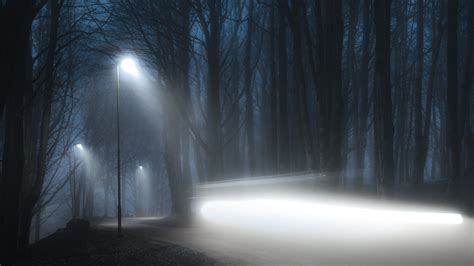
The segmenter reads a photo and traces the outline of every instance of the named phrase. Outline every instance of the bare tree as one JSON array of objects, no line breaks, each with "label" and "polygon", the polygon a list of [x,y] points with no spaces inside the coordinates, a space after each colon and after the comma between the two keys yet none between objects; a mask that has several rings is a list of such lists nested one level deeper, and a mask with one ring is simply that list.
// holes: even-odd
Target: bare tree
[{"label": "bare tree", "polygon": [[256,162],[255,149],[254,123],[253,106],[252,79],[251,58],[252,54],[253,14],[254,0],[249,0],[248,9],[247,28],[245,50],[244,68],[244,72],[245,104],[246,133],[247,147],[247,158],[249,165],[250,174],[252,177],[255,173]]},{"label": "bare tree", "polygon": [[389,196],[393,195],[394,186],[393,163],[393,134],[392,107],[390,83],[390,1],[374,1],[375,27],[376,42],[375,51],[375,75],[374,80],[375,102],[375,120],[374,124],[375,134],[375,155],[376,167],[377,191],[380,195]]},{"label": "bare tree", "polygon": [[314,169],[315,162],[314,161],[314,147],[309,114],[306,81],[303,60],[303,55],[302,48],[303,50],[302,36],[303,38],[302,29],[302,19],[305,15],[303,6],[296,1],[292,1],[292,7],[286,7],[288,11],[288,18],[293,38],[293,49],[294,69],[294,74],[296,90],[298,110],[297,115],[301,120],[302,134],[303,136],[302,141],[305,157],[305,169]]},{"label": "bare tree", "polygon": [[288,102],[287,97],[288,93],[287,68],[287,60],[286,13],[287,0],[278,0],[278,38],[277,42],[278,58],[278,77],[277,108],[278,112],[277,119],[277,125],[278,167],[278,172],[285,172],[289,171],[289,144],[288,113]]},{"label": "bare tree", "polygon": [[[370,16],[370,0],[364,0],[363,7],[363,13],[362,17],[363,29],[362,49],[361,62],[359,70],[359,79],[358,102],[358,121],[356,143],[357,148],[356,153],[356,164],[358,169],[361,170],[365,168],[365,155],[367,139],[368,126],[369,100],[368,102],[369,94],[368,90],[369,82],[369,72],[370,36],[371,29]],[[357,175],[356,184],[356,188],[361,188],[363,183],[363,172]]]},{"label": "bare tree", "polygon": [[460,145],[458,107],[458,58],[458,0],[450,0],[447,7],[448,21],[447,57],[447,111],[446,115],[447,123],[446,131],[449,156],[449,161],[450,169],[449,174],[452,184],[452,192],[455,197],[459,197],[461,183],[460,182]]},{"label": "bare tree", "polygon": [[[318,90],[321,121],[320,131],[321,167],[322,170],[332,172],[339,172],[341,168],[342,120],[343,111],[341,66],[342,54],[342,37],[343,33],[342,12],[342,2],[338,0],[336,1],[320,1],[320,7],[318,13],[321,19],[318,22],[317,28],[321,29],[320,33],[322,42],[319,53],[320,57],[321,75],[321,85]],[[337,186],[339,182],[339,175],[335,175],[333,179],[334,186]]]},{"label": "bare tree", "polygon": [[1,65],[1,70],[2,75],[0,79],[3,88],[0,103],[0,109],[5,110],[5,128],[1,183],[0,184],[0,208],[2,212],[0,216],[0,233],[2,237],[0,241],[0,248],[2,252],[2,262],[11,263],[21,245],[19,237],[20,223],[20,210],[21,206],[20,197],[23,182],[24,154],[23,125],[24,119],[23,112],[24,96],[26,91],[32,86],[31,77],[32,68],[31,57],[31,41],[30,36],[32,22],[38,11],[42,8],[46,1],[3,1],[0,10],[0,35],[4,37],[0,47]]},{"label": "bare tree", "polygon": [[417,0],[417,9],[416,13],[417,17],[416,24],[417,22],[417,38],[416,36],[417,63],[415,91],[415,124],[414,122],[415,130],[415,156],[413,178],[417,186],[423,186],[423,180],[424,164],[423,157],[423,135],[422,112],[422,93],[423,85],[424,63],[424,15],[423,17],[424,9],[424,0]]}]

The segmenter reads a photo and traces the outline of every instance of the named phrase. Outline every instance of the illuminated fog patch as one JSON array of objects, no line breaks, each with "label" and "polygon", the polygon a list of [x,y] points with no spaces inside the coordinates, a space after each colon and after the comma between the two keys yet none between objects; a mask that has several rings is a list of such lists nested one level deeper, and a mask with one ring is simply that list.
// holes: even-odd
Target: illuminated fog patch
[{"label": "illuminated fog patch", "polygon": [[460,214],[452,213],[386,209],[352,205],[344,205],[339,203],[310,201],[287,199],[245,199],[243,200],[213,200],[205,202],[201,207],[200,212],[203,219],[209,222],[249,227],[264,227],[268,229],[270,227],[281,230],[310,229],[322,224],[328,225],[348,227],[373,226],[391,226],[412,224],[451,225],[458,225],[463,223],[463,218]]}]

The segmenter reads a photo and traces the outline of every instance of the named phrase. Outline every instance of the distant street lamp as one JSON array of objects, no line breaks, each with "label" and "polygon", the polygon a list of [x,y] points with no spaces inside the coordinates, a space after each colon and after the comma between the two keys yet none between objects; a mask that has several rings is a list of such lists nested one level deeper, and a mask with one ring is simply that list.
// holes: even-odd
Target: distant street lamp
[{"label": "distant street lamp", "polygon": [[134,60],[130,58],[125,58],[117,65],[116,74],[117,72],[116,101],[116,109],[117,129],[116,127],[117,133],[117,184],[118,204],[117,208],[118,208],[117,212],[118,226],[118,236],[121,237],[121,230],[122,224],[121,222],[122,218],[121,195],[121,169],[120,146],[120,107],[119,103],[120,89],[120,69],[134,76],[138,76],[138,71]]},{"label": "distant street lamp", "polygon": [[82,144],[77,144],[74,146],[80,150],[83,150],[83,148]]}]

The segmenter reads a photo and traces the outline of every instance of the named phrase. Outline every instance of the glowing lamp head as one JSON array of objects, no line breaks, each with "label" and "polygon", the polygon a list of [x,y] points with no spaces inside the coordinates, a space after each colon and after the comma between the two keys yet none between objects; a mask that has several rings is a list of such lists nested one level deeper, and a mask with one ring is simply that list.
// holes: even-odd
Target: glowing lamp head
[{"label": "glowing lamp head", "polygon": [[140,165],[139,168],[141,170],[143,170],[143,166]]},{"label": "glowing lamp head", "polygon": [[83,148],[82,144],[76,144],[75,147],[80,150],[83,150]]},{"label": "glowing lamp head", "polygon": [[126,58],[121,61],[120,66],[122,70],[134,76],[137,76],[138,74],[138,70],[136,64],[134,60],[130,58]]}]

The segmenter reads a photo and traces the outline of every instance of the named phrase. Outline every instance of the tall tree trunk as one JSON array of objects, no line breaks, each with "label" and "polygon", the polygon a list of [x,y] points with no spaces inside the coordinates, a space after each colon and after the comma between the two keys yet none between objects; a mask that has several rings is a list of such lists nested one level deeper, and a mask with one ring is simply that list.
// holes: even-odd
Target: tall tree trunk
[{"label": "tall tree trunk", "polygon": [[41,216],[42,210],[38,210],[36,214],[35,215],[35,242],[38,242],[40,240],[41,234]]},{"label": "tall tree trunk", "polygon": [[[189,52],[191,48],[190,35],[190,15],[191,10],[190,3],[185,0],[179,1],[180,14],[182,15],[180,23],[181,23],[182,35],[182,49],[179,50],[179,63],[181,67],[180,80],[181,84],[182,96],[184,100],[184,105],[187,108],[186,113],[191,114],[193,109],[191,98],[191,92],[189,83],[189,79],[190,57]],[[190,148],[191,144],[190,137],[187,133],[189,131],[183,130],[181,145],[182,145],[182,201],[183,205],[181,209],[182,211],[181,215],[186,219],[188,218],[190,210],[190,203],[189,201],[191,189],[191,171]],[[195,120],[194,115],[191,115],[191,121]],[[186,128],[185,124],[181,123],[182,128]]]},{"label": "tall tree trunk", "polygon": [[368,94],[368,87],[369,83],[368,78],[369,70],[370,28],[371,30],[370,17],[370,0],[364,0],[363,9],[363,28],[362,51],[361,63],[359,73],[359,95],[358,124],[359,122],[358,128],[356,158],[357,169],[361,172],[356,175],[356,180],[355,185],[356,189],[362,189],[365,165],[365,157],[367,134],[367,121],[369,109]]},{"label": "tall tree trunk", "polygon": [[[321,85],[320,80],[321,80],[320,71],[318,68],[319,66],[316,65],[317,58],[315,58],[313,50],[313,44],[312,37],[309,26],[307,15],[303,11],[303,30],[306,43],[306,48],[308,61],[310,68],[311,73],[310,77],[312,77],[313,85],[314,90],[316,98],[314,101],[317,105],[320,98],[319,89]],[[314,169],[320,169],[320,141],[319,130],[320,116],[319,111],[317,106],[315,112],[316,122],[314,125],[313,132],[315,137],[313,138],[314,148],[314,154],[313,152],[314,160]],[[318,43],[320,40],[320,34],[321,33],[317,32]],[[307,10],[304,4],[300,6],[303,10]],[[319,10],[320,6],[316,9]],[[319,23],[316,24],[319,25]]]},{"label": "tall tree trunk", "polygon": [[321,7],[319,15],[321,16],[321,25],[316,27],[322,29],[321,34],[322,44],[320,48],[320,64],[322,67],[321,80],[321,86],[319,90],[320,99],[319,103],[321,118],[320,149],[321,147],[321,170],[336,173],[333,177],[332,182],[334,186],[338,186],[341,167],[342,123],[343,106],[342,95],[341,72],[342,45],[343,33],[342,8],[342,2],[339,0],[333,1],[321,1]]},{"label": "tall tree trunk", "polygon": [[[463,154],[463,160],[461,165],[460,174],[462,175],[463,191],[460,192],[463,194],[463,202],[469,205],[469,199],[474,204],[474,196],[471,195],[474,188],[474,180],[467,180],[468,177],[474,178],[472,175],[472,153],[473,155],[471,140],[472,136],[470,125],[472,108],[472,104],[470,104],[472,97],[472,70],[474,34],[474,3],[469,2],[469,6],[467,28],[466,48],[464,66],[464,77],[462,85],[461,100],[460,105],[459,130],[462,137],[461,142],[462,143],[460,152]],[[472,208],[473,205],[471,205],[471,211],[474,211]]]},{"label": "tall tree trunk", "polygon": [[82,207],[83,205],[83,192],[85,189],[85,177],[83,173],[81,173],[78,181],[77,188],[75,192],[76,193],[75,200],[75,205],[73,211],[73,218],[79,218],[80,216],[81,205]]},{"label": "tall tree trunk", "polygon": [[221,19],[221,0],[208,0],[209,12],[209,32],[208,37],[206,40],[206,48],[208,63],[208,83],[207,87],[208,105],[207,113],[208,123],[208,142],[209,146],[208,159],[208,180],[213,181],[221,178],[223,168],[222,155],[221,113],[220,102],[220,53]]},{"label": "tall tree trunk", "polygon": [[394,171],[394,175],[400,180],[405,177],[404,172],[405,168],[405,156],[404,152],[409,145],[404,145],[406,142],[406,135],[405,130],[407,123],[408,103],[411,98],[406,76],[407,75],[408,55],[407,33],[408,29],[407,24],[407,16],[406,11],[408,8],[408,2],[399,2],[397,8],[396,16],[397,26],[397,41],[393,45],[396,52],[394,65],[395,66],[394,75],[394,91],[396,92],[394,100],[394,104],[395,110],[394,117],[396,132],[395,130],[394,149],[395,156],[394,161],[395,168]]},{"label": "tall tree trunk", "polygon": [[39,143],[37,164],[35,177],[31,191],[25,192],[28,193],[24,201],[22,211],[22,223],[23,225],[20,232],[20,247],[25,248],[29,245],[29,241],[31,220],[33,216],[33,210],[35,205],[39,199],[41,193],[46,172],[46,160],[48,147],[51,113],[53,99],[54,81],[54,68],[59,22],[59,17],[61,6],[59,2],[55,0],[50,1],[51,12],[50,19],[49,40],[46,58],[45,73],[45,82],[43,96],[43,108],[42,112]]},{"label": "tall tree trunk", "polygon": [[23,115],[24,94],[32,84],[28,77],[32,68],[31,59],[26,58],[31,55],[30,36],[31,26],[34,15],[34,8],[31,1],[3,1],[0,10],[0,33],[2,40],[0,47],[0,65],[1,75],[0,80],[5,101],[5,127],[2,168],[2,175],[0,179],[0,228],[0,245],[1,255],[0,260],[6,264],[12,263],[20,245],[19,232],[20,228],[20,202],[23,179],[24,156],[23,123]]},{"label": "tall tree trunk", "polygon": [[[174,133],[169,130],[166,131],[164,138],[168,143],[165,144],[165,163],[167,172],[169,188],[170,189],[172,208],[172,214],[178,216],[183,213],[180,194],[179,182],[181,178],[181,174],[179,166],[178,152],[176,149],[176,142],[178,139],[176,138]],[[167,125],[171,125],[171,123],[168,121]],[[175,144],[171,143],[175,140]]]},{"label": "tall tree trunk", "polygon": [[423,149],[422,144],[423,140],[422,101],[423,75],[424,69],[424,18],[423,14],[424,10],[423,0],[417,0],[416,4],[417,8],[416,17],[417,30],[416,39],[416,69],[415,92],[415,118],[414,116],[415,121],[414,125],[415,129],[414,165],[413,178],[416,186],[419,187],[423,185],[423,180],[424,164],[422,164],[423,158]]},{"label": "tall tree trunk", "polygon": [[[93,180],[91,180],[91,176],[87,175],[85,178],[86,180],[84,188],[84,197],[82,213],[82,217],[87,219],[88,218],[92,217],[94,202],[94,184],[92,184]],[[122,192],[122,198],[125,199],[123,196],[125,192],[123,190]],[[126,183],[124,177],[124,184]]]},{"label": "tall tree trunk", "polygon": [[269,36],[270,56],[268,57],[269,61],[270,69],[270,85],[269,89],[270,99],[270,123],[269,158],[269,172],[274,173],[278,170],[277,157],[277,119],[278,115],[277,111],[277,93],[276,70],[275,53],[275,38],[276,34],[275,29],[275,8],[272,2],[269,8],[271,8],[270,15],[270,32]]},{"label": "tall tree trunk", "polygon": [[447,112],[446,116],[447,122],[447,128],[446,126],[450,169],[449,174],[452,186],[452,192],[455,198],[459,200],[460,192],[460,140],[458,131],[459,127],[458,120],[458,81],[457,77],[458,73],[458,42],[457,38],[458,24],[458,0],[448,0],[448,29],[447,52]]},{"label": "tall tree trunk", "polygon": [[[431,121],[436,119],[431,117],[432,115],[434,92],[434,80],[438,63],[439,53],[444,30],[443,23],[443,17],[441,16],[436,24],[436,6],[433,4],[432,27],[433,36],[432,38],[431,59],[431,63],[428,81],[428,90],[426,98],[426,105],[425,118],[423,124],[423,134],[421,146],[422,150],[421,155],[421,165],[424,169],[426,163],[429,142],[431,126]],[[443,14],[443,9],[444,5],[442,3],[440,6],[441,14]],[[434,158],[431,163],[434,165]]]},{"label": "tall tree trunk", "polygon": [[110,182],[111,178],[107,173],[106,175],[104,185],[104,217],[108,217],[109,202],[110,192]]},{"label": "tall tree trunk", "polygon": [[249,0],[248,14],[247,27],[246,42],[245,46],[244,71],[244,78],[245,100],[245,112],[247,148],[247,159],[249,163],[249,168],[250,174],[252,177],[255,173],[255,150],[254,129],[253,104],[252,81],[251,60],[252,48],[253,14],[253,0]]},{"label": "tall tree trunk", "polygon": [[278,100],[278,117],[277,122],[278,134],[277,138],[278,142],[278,170],[280,173],[289,171],[289,139],[288,116],[288,103],[287,96],[288,98],[287,77],[287,64],[286,15],[286,0],[279,0],[278,3],[278,73],[278,92],[277,96]]},{"label": "tall tree trunk", "polygon": [[163,130],[163,138],[165,145],[164,157],[166,170],[168,178],[168,183],[171,197],[172,209],[172,215],[181,216],[185,211],[183,208],[182,185],[181,187],[182,174],[180,162],[180,142],[179,125],[177,121],[176,111],[174,107],[171,103],[165,103],[163,107],[167,114],[166,118],[164,120],[165,130]]},{"label": "tall tree trunk", "polygon": [[[342,155],[341,162],[341,168],[345,170],[348,163],[351,146],[354,147],[360,131],[358,127],[359,126],[357,112],[358,111],[359,95],[358,91],[359,87],[357,83],[357,68],[355,51],[356,41],[356,32],[358,23],[359,11],[359,0],[354,0],[349,2],[349,19],[346,55],[346,65],[345,69],[346,73],[344,80],[344,84],[342,89],[346,99],[344,107],[343,118],[343,127],[342,146],[341,151]],[[347,172],[343,171],[341,175],[343,187],[345,183]],[[351,126],[354,133],[350,134]]]},{"label": "tall tree trunk", "polygon": [[298,114],[301,118],[301,122],[303,139],[302,139],[305,156],[305,169],[314,169],[314,147],[312,137],[307,99],[307,94],[306,81],[303,63],[302,43],[301,22],[302,16],[305,16],[303,6],[296,1],[292,0],[292,6],[288,13],[288,18],[290,25],[293,38],[294,76],[297,96]]},{"label": "tall tree trunk", "polygon": [[392,196],[394,188],[393,165],[393,134],[392,107],[390,83],[390,2],[392,1],[374,1],[375,27],[376,40],[375,53],[376,57],[375,62],[374,93],[375,91],[375,119],[374,124],[376,175],[377,181],[377,192],[382,196]]}]

